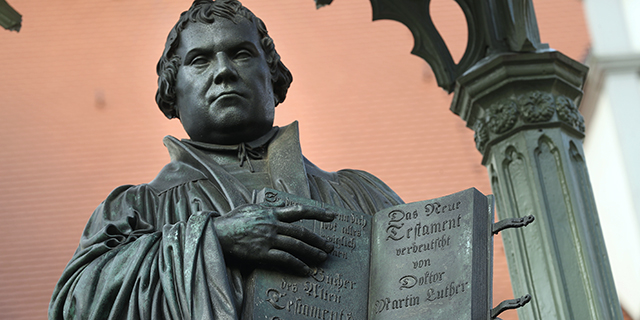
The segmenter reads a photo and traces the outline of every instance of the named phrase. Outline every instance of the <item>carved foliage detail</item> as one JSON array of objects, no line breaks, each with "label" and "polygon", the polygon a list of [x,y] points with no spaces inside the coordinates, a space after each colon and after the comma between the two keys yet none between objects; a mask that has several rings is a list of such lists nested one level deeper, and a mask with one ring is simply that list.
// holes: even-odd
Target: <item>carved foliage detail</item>
[{"label": "carved foliage detail", "polygon": [[[473,127],[475,134],[474,138],[478,150],[483,154],[490,141],[498,136],[511,130],[520,122],[521,124],[532,123],[538,123],[552,121],[560,121],[565,123],[583,133],[585,129],[584,124],[584,120],[575,103],[571,98],[561,95],[555,95],[550,93],[539,91],[533,91],[515,98],[510,98],[501,100],[488,107],[485,111],[485,116],[477,120]],[[555,112],[557,115],[557,119],[553,120]]]},{"label": "carved foliage detail", "polygon": [[582,116],[579,112],[577,107],[574,102],[570,99],[564,96],[560,96],[556,98],[556,106],[559,119],[567,123],[581,132],[584,132],[585,128],[584,124],[584,120]]},{"label": "carved foliage detail", "polygon": [[519,107],[522,117],[525,122],[534,123],[542,122],[550,120],[554,114],[555,104],[553,95],[552,94],[539,91],[534,91],[519,97]]},{"label": "carved foliage detail", "polygon": [[483,120],[482,122],[482,120],[476,122],[474,129],[475,133],[474,134],[474,140],[476,144],[476,148],[483,154],[487,143],[489,140],[489,132],[487,131],[487,127]]},{"label": "carved foliage detail", "polygon": [[492,132],[497,133],[502,133],[507,131],[513,127],[517,121],[518,109],[516,103],[512,100],[506,99],[492,105],[487,111],[488,125]]}]

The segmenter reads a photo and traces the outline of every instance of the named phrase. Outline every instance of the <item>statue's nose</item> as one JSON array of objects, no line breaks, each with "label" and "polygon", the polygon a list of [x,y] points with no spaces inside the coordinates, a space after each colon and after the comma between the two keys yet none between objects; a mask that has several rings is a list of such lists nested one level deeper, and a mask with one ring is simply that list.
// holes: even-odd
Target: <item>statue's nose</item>
[{"label": "statue's nose", "polygon": [[215,84],[221,84],[227,82],[233,82],[238,80],[238,75],[237,71],[233,62],[227,55],[223,53],[219,53],[216,58],[216,66],[214,71],[213,78]]}]

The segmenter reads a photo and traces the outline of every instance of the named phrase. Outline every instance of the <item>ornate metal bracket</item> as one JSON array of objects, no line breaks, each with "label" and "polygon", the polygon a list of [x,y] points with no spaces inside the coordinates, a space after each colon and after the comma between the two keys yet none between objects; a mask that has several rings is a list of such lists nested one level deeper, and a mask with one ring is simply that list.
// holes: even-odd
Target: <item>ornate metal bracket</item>
[{"label": "ornate metal bracket", "polygon": [[492,229],[492,234],[496,234],[505,229],[525,227],[526,226],[535,220],[535,218],[532,214],[528,216],[519,218],[513,218],[505,219],[493,224]]},{"label": "ornate metal bracket", "polygon": [[449,92],[453,91],[455,81],[460,75],[484,56],[487,48],[485,31],[482,27],[483,17],[476,13],[487,10],[485,1],[474,1],[456,0],[462,9],[467,20],[469,39],[465,53],[458,64],[454,62],[450,52],[432,20],[429,8],[430,0],[371,0],[373,12],[373,20],[388,19],[400,22],[407,26],[413,34],[414,40],[414,46],[411,53],[424,59],[432,68],[436,77],[438,85]]},{"label": "ornate metal bracket", "polygon": [[[511,228],[519,228],[524,227],[533,222],[536,218],[532,215],[527,216],[519,218],[511,218],[502,220],[492,225],[492,234],[494,235],[499,233],[500,231]],[[507,310],[519,308],[527,304],[532,298],[529,293],[521,298],[503,301],[490,311],[491,319],[495,319],[500,320],[497,316],[503,312]]]},{"label": "ornate metal bracket", "polygon": [[[430,0],[371,0],[373,15],[373,20],[388,19],[397,21],[408,27],[412,33],[415,41],[413,49],[411,53],[422,58],[430,65],[434,72],[439,86],[449,92],[454,90],[456,80],[480,60],[493,53],[506,52],[530,52],[549,47],[545,44],[541,44],[536,20],[533,5],[531,0],[454,0],[460,7],[465,17],[467,24],[468,36],[467,49],[458,64],[454,62],[450,52],[443,39],[433,22],[430,12]],[[332,0],[316,0],[316,6],[319,8],[332,2]]]},{"label": "ornate metal bracket", "polygon": [[443,39],[432,21],[430,10],[430,0],[371,0],[373,12],[373,20],[386,19],[395,20],[402,23],[408,27],[412,33],[415,41],[412,53],[422,58],[430,65],[434,72],[439,86],[449,92],[453,91],[457,79],[480,60],[491,54],[501,52],[530,52],[549,47],[545,44],[541,44],[536,20],[533,5],[531,0],[455,0],[463,12],[467,22],[468,37],[467,48],[459,63],[455,63]]},{"label": "ornate metal bracket", "polygon": [[491,310],[491,319],[495,319],[499,320],[501,319],[496,317],[507,310],[520,308],[528,303],[533,298],[528,294],[520,298],[510,300],[506,300],[502,302],[497,306]]}]

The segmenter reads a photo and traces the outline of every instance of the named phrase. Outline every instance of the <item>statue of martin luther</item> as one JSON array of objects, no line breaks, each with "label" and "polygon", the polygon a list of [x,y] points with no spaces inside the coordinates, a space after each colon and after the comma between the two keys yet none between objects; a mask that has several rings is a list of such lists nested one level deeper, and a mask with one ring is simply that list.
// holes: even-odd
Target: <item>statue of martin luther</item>
[{"label": "statue of martin luther", "polygon": [[332,221],[334,214],[319,208],[298,205],[277,207],[252,203],[252,191],[268,187],[369,214],[403,201],[380,180],[365,172],[354,170],[326,172],[313,165],[301,154],[296,123],[281,128],[273,126],[275,106],[284,100],[292,79],[291,74],[281,61],[263,22],[236,0],[196,0],[188,11],[184,12],[170,33],[157,68],[159,77],[156,101],[167,118],[179,118],[190,139],[180,140],[169,136],[164,139],[172,160],[151,183],[136,186],[128,185],[118,187],[97,207],[87,224],[77,250],[64,271],[54,291],[49,309],[49,319],[242,319],[243,296],[248,275],[255,267],[276,266],[286,272],[304,274],[309,272],[309,267],[324,262],[333,245],[307,229],[289,223],[302,219]]}]

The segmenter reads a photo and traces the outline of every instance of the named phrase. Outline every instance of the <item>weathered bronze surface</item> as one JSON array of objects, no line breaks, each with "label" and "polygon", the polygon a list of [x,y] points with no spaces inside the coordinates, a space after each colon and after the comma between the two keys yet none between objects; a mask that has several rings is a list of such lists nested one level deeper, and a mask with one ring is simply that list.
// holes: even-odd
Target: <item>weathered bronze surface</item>
[{"label": "weathered bronze surface", "polygon": [[383,210],[376,214],[372,242],[372,260],[369,308],[369,319],[396,319],[400,320],[421,319],[488,319],[491,300],[492,240],[491,227],[493,219],[492,201],[475,189],[471,188],[445,197],[397,206]]},{"label": "weathered bronze surface", "polygon": [[369,275],[372,216],[340,207],[329,205],[303,197],[296,196],[270,189],[265,189],[258,193],[255,202],[278,206],[298,204],[323,208],[336,214],[336,218],[330,222],[303,220],[296,223],[314,232],[334,245],[334,249],[324,263],[312,269],[308,276],[298,276],[281,272],[277,270],[257,269],[251,274],[242,319],[264,319],[266,315],[282,319],[301,319],[322,317],[328,319],[367,319],[367,304],[369,288]]},{"label": "weathered bronze surface", "polygon": [[[297,221],[333,244],[334,249],[327,260],[306,276],[287,274],[277,270],[256,269],[249,278],[250,288],[245,296],[243,319],[264,319],[265,315],[279,319],[325,318],[330,319],[410,320],[415,319],[489,319],[491,310],[493,196],[486,197],[472,188],[445,197],[389,207],[381,210],[372,216],[270,189],[261,190],[254,201],[272,206],[298,204],[324,208],[337,214],[333,222]],[[506,308],[516,308],[516,302],[508,301],[491,312],[496,315]]]},{"label": "weathered bronze surface", "polygon": [[164,138],[172,160],[149,184],[117,187],[91,216],[77,250],[55,289],[49,309],[49,319],[356,319],[488,319],[491,315],[492,234],[503,227],[493,227],[493,202],[473,188],[438,199],[403,205],[401,199],[378,178],[358,170],[323,171],[302,156],[296,123],[280,128],[273,126],[275,107],[284,100],[293,77],[281,61],[263,22],[235,0],[196,0],[171,31],[158,66],[157,104],[168,118],[179,118],[190,139]]},{"label": "weathered bronze surface", "polygon": [[381,181],[366,172],[348,169],[330,173],[323,171],[304,158],[300,150],[297,122],[282,128],[273,127],[274,107],[284,100],[293,77],[281,61],[263,22],[235,0],[222,1],[197,0],[172,29],[157,68],[159,79],[156,99],[161,110],[169,118],[179,118],[190,138],[183,141],[167,136],[164,141],[173,160],[149,184],[117,187],[94,212],[85,229],[78,248],[56,286],[49,308],[49,319],[241,319],[246,293],[253,290],[251,278],[254,269],[274,269],[284,275],[307,275],[331,254],[343,250],[316,233],[293,222],[305,219],[326,222],[334,220],[335,214],[319,207],[299,204],[272,206],[253,202],[252,192],[266,187],[322,203],[371,215],[383,208],[402,203],[401,199]]}]

